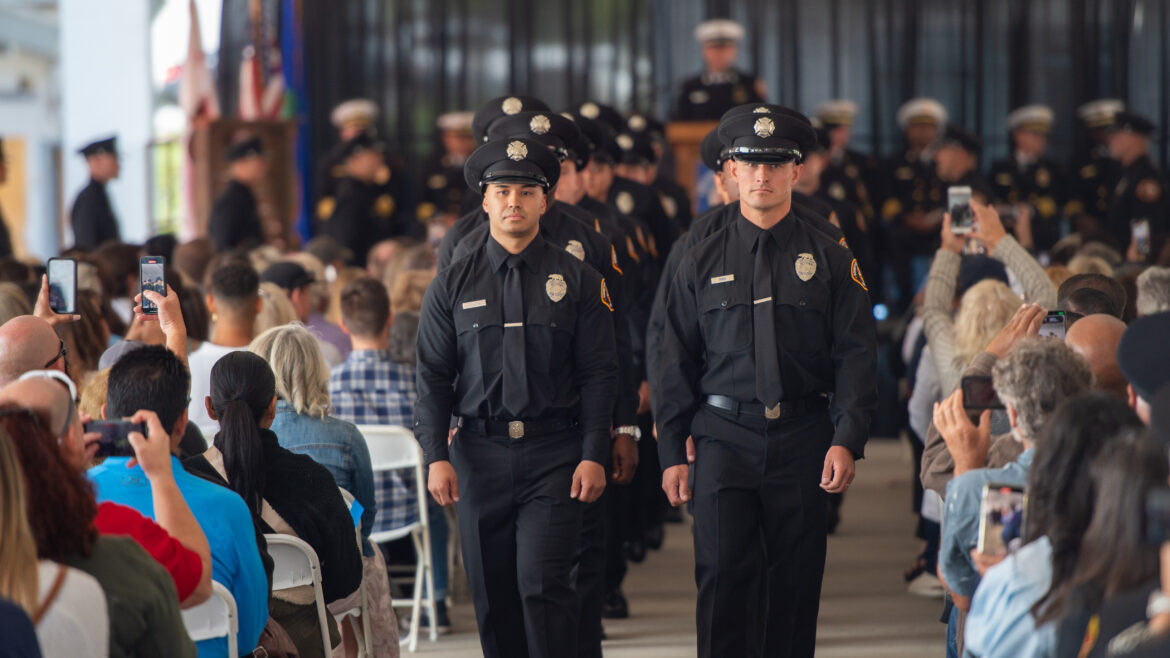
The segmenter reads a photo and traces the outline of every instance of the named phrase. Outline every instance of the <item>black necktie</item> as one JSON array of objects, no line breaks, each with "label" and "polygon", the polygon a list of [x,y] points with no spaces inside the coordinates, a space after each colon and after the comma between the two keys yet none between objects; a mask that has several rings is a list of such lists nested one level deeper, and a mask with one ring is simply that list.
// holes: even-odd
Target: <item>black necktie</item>
[{"label": "black necktie", "polygon": [[768,231],[761,231],[757,241],[753,274],[753,302],[754,350],[756,374],[756,394],[759,401],[770,407],[778,403],[782,397],[775,323],[772,275],[772,254],[776,248]]},{"label": "black necktie", "polygon": [[504,281],[503,294],[504,324],[503,359],[503,406],[515,418],[520,418],[529,401],[526,373],[524,311],[523,289],[521,268],[524,260],[518,255],[512,255],[507,258],[507,269]]}]

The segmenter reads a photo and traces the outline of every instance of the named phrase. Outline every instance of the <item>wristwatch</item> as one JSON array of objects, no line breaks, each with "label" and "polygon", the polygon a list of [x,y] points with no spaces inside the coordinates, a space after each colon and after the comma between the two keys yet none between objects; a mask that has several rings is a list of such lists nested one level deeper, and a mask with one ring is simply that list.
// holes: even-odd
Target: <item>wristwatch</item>
[{"label": "wristwatch", "polygon": [[615,435],[626,434],[632,436],[636,442],[639,442],[641,438],[641,434],[640,427],[633,425],[627,425],[615,427],[614,431]]}]

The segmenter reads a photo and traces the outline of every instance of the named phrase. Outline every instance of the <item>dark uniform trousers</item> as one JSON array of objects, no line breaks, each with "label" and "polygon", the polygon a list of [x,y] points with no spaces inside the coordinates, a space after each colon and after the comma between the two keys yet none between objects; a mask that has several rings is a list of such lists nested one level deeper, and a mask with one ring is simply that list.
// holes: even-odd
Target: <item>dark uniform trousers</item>
[{"label": "dark uniform trousers", "polygon": [[522,439],[469,433],[460,429],[450,447],[451,462],[459,476],[460,499],[457,506],[465,565],[475,606],[482,650],[486,658],[552,658],[577,656],[577,646],[569,639],[577,636],[579,604],[570,580],[570,570],[581,536],[582,504],[570,497],[573,474],[582,457],[582,438],[578,429]]},{"label": "dark uniform trousers", "polygon": [[699,657],[813,657],[826,546],[826,494],[819,486],[823,463],[834,433],[827,410],[791,419],[770,420],[702,405],[691,424],[696,444],[696,460],[691,469],[693,497],[694,541],[698,593],[697,616]]},{"label": "dark uniform trousers", "polygon": [[581,530],[571,575],[572,586],[577,595],[579,608],[578,641],[576,656],[580,658],[601,658],[601,615],[603,604],[603,585],[606,569],[606,544],[609,531],[608,510],[609,488],[614,485],[607,483],[607,490],[600,498],[592,503],[582,505],[582,515]]}]

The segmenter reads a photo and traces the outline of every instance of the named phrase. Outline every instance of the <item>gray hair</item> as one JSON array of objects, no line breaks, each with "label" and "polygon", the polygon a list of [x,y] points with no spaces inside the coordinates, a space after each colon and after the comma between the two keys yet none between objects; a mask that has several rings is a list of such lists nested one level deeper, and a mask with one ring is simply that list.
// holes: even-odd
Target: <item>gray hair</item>
[{"label": "gray hair", "polygon": [[290,404],[296,413],[321,418],[326,416],[331,403],[328,388],[329,370],[323,356],[317,339],[303,324],[293,323],[271,328],[256,337],[249,346],[249,350],[267,361],[275,375],[277,395]]},{"label": "gray hair", "polygon": [[1136,309],[1138,316],[1145,316],[1170,310],[1170,268],[1157,266],[1151,266],[1141,273],[1136,280],[1137,295],[1136,304]]},{"label": "gray hair", "polygon": [[1022,340],[1008,356],[995,364],[992,374],[995,388],[1003,402],[1015,409],[1017,416],[1017,432],[1020,437],[1034,443],[1040,436],[1057,406],[1066,399],[1090,391],[1095,381],[1088,362],[1060,340],[1033,338]]}]

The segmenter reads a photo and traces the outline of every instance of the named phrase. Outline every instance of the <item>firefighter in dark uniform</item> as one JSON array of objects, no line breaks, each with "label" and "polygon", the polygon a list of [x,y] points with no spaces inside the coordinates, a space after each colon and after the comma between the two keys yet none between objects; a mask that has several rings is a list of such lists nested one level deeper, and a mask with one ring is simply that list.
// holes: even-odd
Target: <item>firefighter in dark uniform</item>
[{"label": "firefighter in dark uniform", "polygon": [[369,249],[380,240],[408,233],[410,227],[399,224],[393,198],[380,181],[380,172],[384,169],[383,146],[367,133],[361,133],[347,142],[341,153],[346,175],[337,188],[337,202],[330,217],[319,224],[319,233],[330,236],[353,253],[352,265],[364,264]]},{"label": "firefighter in dark uniform", "polygon": [[648,180],[640,181],[655,189],[659,195],[660,201],[667,216],[681,232],[687,230],[693,218],[691,198],[686,189],[674,180],[673,161],[668,159],[667,142],[664,125],[656,119],[645,114],[633,113],[626,120],[626,129],[635,133],[645,133],[649,138],[653,153],[653,158],[645,175]]},{"label": "firefighter in dark uniform", "polygon": [[[1166,181],[1162,172],[1153,162],[1149,154],[1150,135],[1156,130],[1154,124],[1144,116],[1123,110],[1116,115],[1108,143],[1111,154],[1121,165],[1121,177],[1113,189],[1109,200],[1106,227],[1119,247],[1127,247],[1131,258],[1142,261],[1159,259],[1168,231],[1168,207],[1165,196]],[[1148,235],[1149,248],[1138,244],[1139,231]],[[1145,221],[1146,228],[1138,227]]]},{"label": "firefighter in dark uniform", "polygon": [[738,43],[744,37],[744,29],[739,23],[725,19],[716,19],[703,22],[695,28],[694,36],[701,46],[706,69],[704,73],[684,80],[680,90],[673,119],[677,121],[717,121],[729,108],[746,103],[763,102],[766,92],[762,80],[734,68],[738,52]]},{"label": "firefighter in dark uniform", "polygon": [[251,138],[228,146],[225,154],[229,167],[230,178],[227,186],[214,202],[209,219],[209,233],[217,252],[225,252],[236,248],[251,249],[264,243],[265,237],[252,186],[258,185],[267,173],[267,164],[259,138]]},{"label": "firefighter in dark uniform", "polygon": [[1067,193],[1063,167],[1044,154],[1053,119],[1053,111],[1045,105],[1030,105],[1018,108],[1007,115],[1007,123],[1011,134],[1013,150],[1009,157],[993,162],[990,171],[991,201],[996,204],[1015,206],[1027,204],[1030,213],[1034,247],[1038,251],[1048,251],[1062,235],[1061,220]]},{"label": "firefighter in dark uniform", "polygon": [[436,218],[448,225],[472,207],[468,200],[475,197],[467,188],[463,180],[463,166],[477,144],[472,135],[472,112],[453,112],[440,115],[436,121],[444,152],[424,170],[423,180],[425,187],[419,197],[421,201],[416,211],[420,222],[430,222]]},{"label": "firefighter in dark uniform", "polygon": [[[692,503],[698,599],[698,656],[813,656],[826,546],[824,495],[847,489],[866,442],[870,415],[876,403],[876,331],[864,280],[850,251],[790,211],[790,190],[800,173],[799,159],[816,138],[810,123],[790,114],[767,113],[756,116],[744,113],[720,123],[720,134],[730,147],[740,194],[740,215],[730,225],[687,251],[671,286],[658,380],[661,390],[658,424],[664,488],[673,505]],[[686,437],[693,435],[697,453],[693,467],[687,465]],[[751,593],[763,589],[764,602]]]},{"label": "firefighter in dark uniform", "polygon": [[[0,258],[14,256],[14,251],[11,242],[10,233],[4,217],[2,207],[0,207]],[[3,138],[0,136],[0,187],[7,181],[7,162],[5,156],[3,145]]]},{"label": "firefighter in dark uniform", "polygon": [[85,157],[91,180],[78,194],[72,206],[71,217],[76,249],[91,250],[108,241],[116,241],[120,239],[119,224],[115,216],[106,188],[108,181],[118,178],[120,166],[115,136],[93,142],[81,148],[78,152]]},{"label": "firefighter in dark uniform", "polygon": [[[1074,220],[1073,229],[1081,233],[1092,234],[1103,230],[1108,210],[1110,195],[1121,177],[1121,166],[1110,154],[1108,146],[1109,131],[1114,122],[1115,115],[1124,109],[1124,103],[1116,99],[1098,99],[1081,105],[1077,110],[1083,129],[1085,147],[1074,159],[1069,171],[1070,181],[1070,198],[1065,207],[1065,215]],[[1084,215],[1097,223],[1088,226],[1076,221],[1077,215]]]},{"label": "firefighter in dark uniform", "polygon": [[937,179],[929,152],[946,123],[947,113],[941,104],[930,98],[916,98],[903,104],[898,110],[897,120],[906,137],[906,149],[882,162],[880,169],[882,175],[880,216],[886,247],[876,251],[887,259],[881,266],[890,268],[898,289],[896,298],[890,300],[898,313],[908,307],[920,281],[925,279],[929,260],[935,251],[941,216],[935,221],[929,212],[945,203],[944,190]]},{"label": "firefighter in dark uniform", "polygon": [[[596,500],[605,489],[617,372],[612,304],[602,276],[561,247],[550,244],[539,235],[539,218],[561,167],[546,145],[519,137],[485,143],[469,159],[465,170],[469,186],[483,191],[483,206],[490,218],[490,238],[437,274],[423,301],[417,347],[419,396],[414,425],[429,470],[428,489],[441,505],[457,503],[464,557],[484,655],[490,658],[577,656],[578,603],[570,581],[571,564],[580,541],[582,505]],[[451,416],[459,417],[459,428],[448,445]]]},{"label": "firefighter in dark uniform", "polygon": [[871,194],[875,186],[873,182],[876,172],[876,163],[873,158],[858,151],[848,148],[858,105],[852,101],[839,99],[824,102],[817,107],[815,114],[828,134],[829,141],[826,145],[829,159],[820,178],[820,184],[828,198],[847,203],[862,212],[867,222],[871,222],[875,215]]}]

